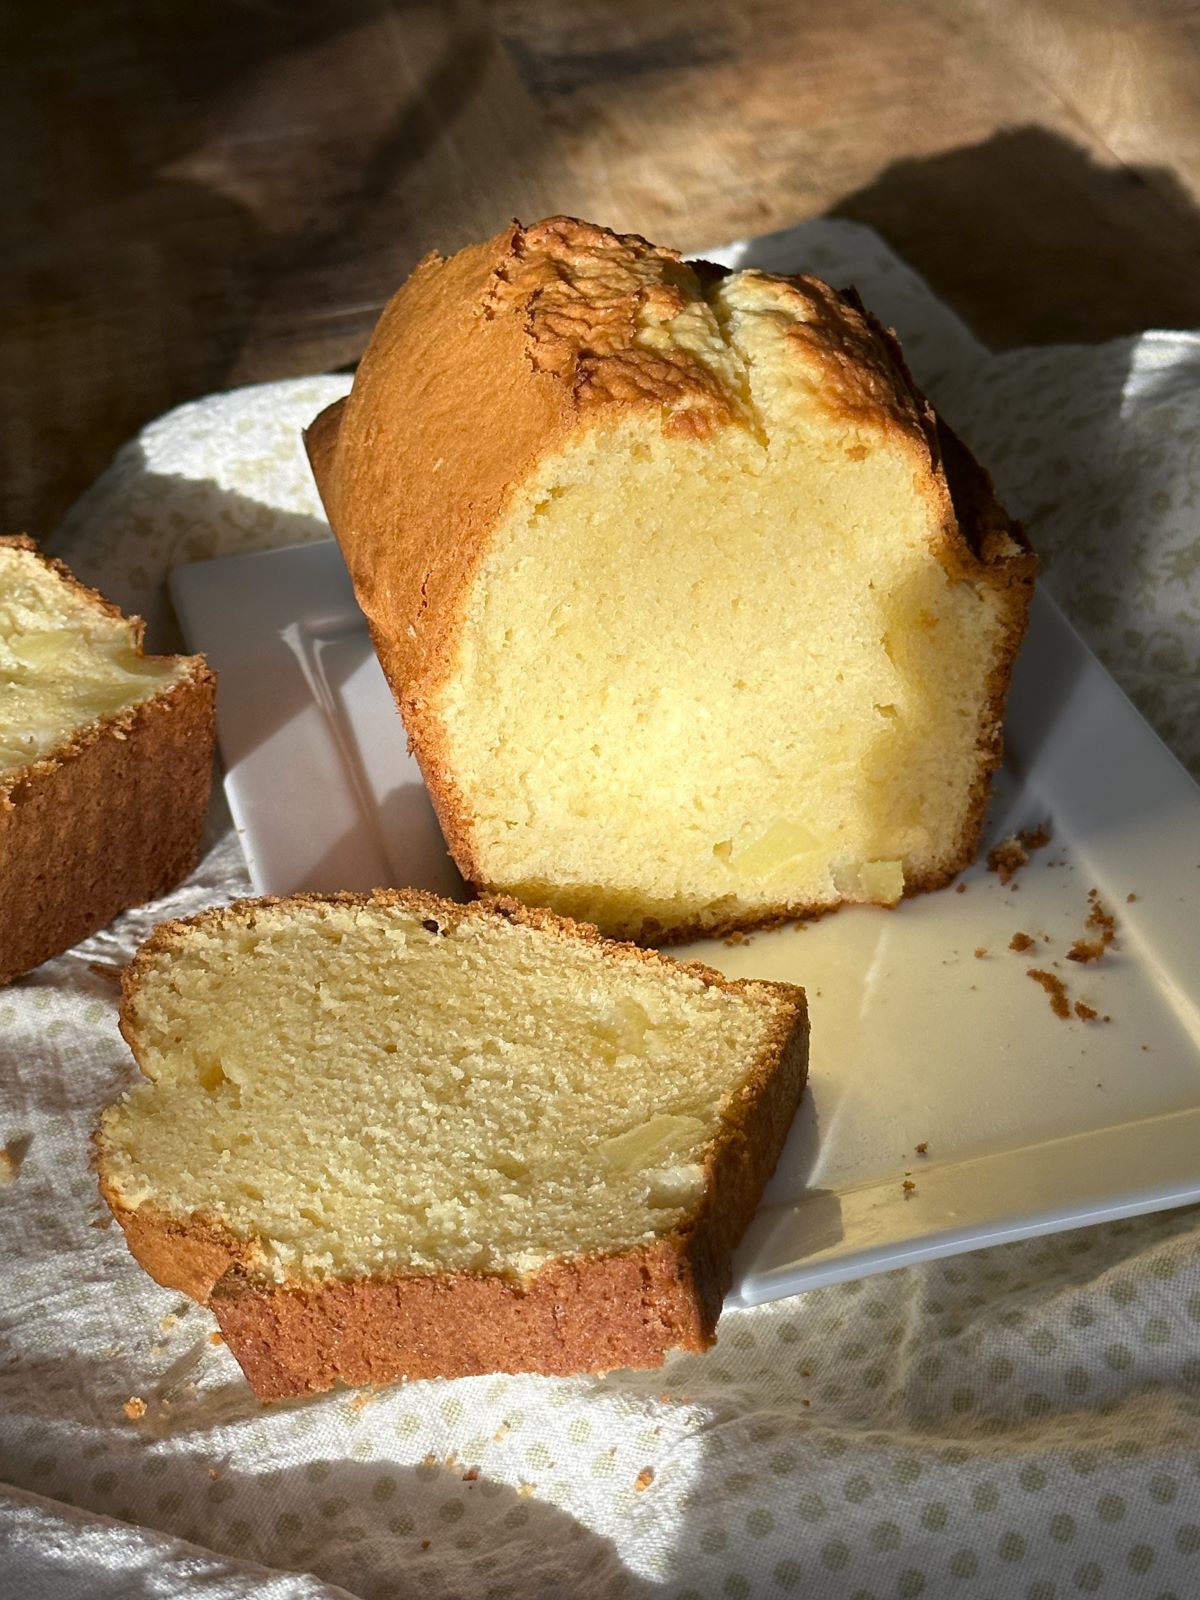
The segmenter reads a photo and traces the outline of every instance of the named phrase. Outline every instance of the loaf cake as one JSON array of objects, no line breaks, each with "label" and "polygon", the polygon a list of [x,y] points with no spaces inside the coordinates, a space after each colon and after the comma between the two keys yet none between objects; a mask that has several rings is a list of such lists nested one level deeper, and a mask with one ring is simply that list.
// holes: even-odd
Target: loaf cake
[{"label": "loaf cake", "polygon": [[307,434],[316,480],[456,863],[470,883],[594,921],[605,931],[652,942],[719,933],[858,900],[882,904],[944,884],[972,858],[1000,745],[1004,696],[1030,601],[1034,564],[1025,536],[997,505],[988,478],[916,391],[894,339],[857,302],[813,278],[731,272],[560,216],[420,265],[384,311],[347,399],[321,414]]},{"label": "loaf cake", "polygon": [[805,1080],[808,1035],[804,991],[786,984],[731,981],[708,969],[602,939],[595,930],[506,899],[458,905],[413,890],[246,902],[160,927],[126,974],[120,1025],[146,1078],[105,1114],[96,1141],[102,1191],[138,1261],[161,1283],[207,1302],[257,1394],[266,1399],[351,1384],[499,1371],[567,1373],[660,1364],[669,1349],[709,1346],[737,1244],[779,1154]]},{"label": "loaf cake", "polygon": [[6,983],[105,926],[122,910],[155,898],[175,886],[196,863],[206,812],[212,763],[214,678],[201,657],[147,656],[142,651],[142,625],[75,580],[63,564],[43,557],[26,537],[0,537],[0,907],[0,983]]}]

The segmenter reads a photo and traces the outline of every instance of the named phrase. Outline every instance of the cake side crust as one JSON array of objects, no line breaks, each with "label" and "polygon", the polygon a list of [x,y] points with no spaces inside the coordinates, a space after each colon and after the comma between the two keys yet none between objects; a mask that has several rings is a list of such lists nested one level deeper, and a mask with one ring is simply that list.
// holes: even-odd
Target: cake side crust
[{"label": "cake side crust", "polygon": [[[917,884],[906,894],[943,886],[974,860],[987,811],[992,775],[1003,759],[1003,720],[1012,675],[1027,628],[1039,563],[1022,525],[1006,513],[997,499],[990,476],[949,426],[939,418],[935,420],[941,469],[957,528],[967,530],[976,547],[1001,619],[1001,642],[984,686],[985,701],[978,734],[979,767],[968,798],[959,846],[932,883]],[[971,581],[970,569],[962,571],[963,581]]]},{"label": "cake side crust", "polygon": [[259,1398],[267,1400],[323,1391],[337,1384],[362,1385],[499,1372],[557,1375],[659,1366],[672,1348],[703,1352],[712,1342],[683,1242],[668,1239],[637,1252],[550,1264],[525,1286],[494,1276],[459,1273],[286,1285],[257,1282],[232,1270],[215,1288],[209,1301],[227,1344]]},{"label": "cake side crust", "polygon": [[253,1267],[261,1255],[254,1242],[237,1239],[219,1218],[195,1213],[187,1217],[177,1217],[150,1203],[135,1207],[126,1206],[110,1182],[104,1168],[104,1119],[93,1137],[92,1156],[101,1196],[122,1231],[130,1254],[155,1281],[165,1288],[175,1289],[202,1304],[207,1302],[215,1284],[235,1265]]}]

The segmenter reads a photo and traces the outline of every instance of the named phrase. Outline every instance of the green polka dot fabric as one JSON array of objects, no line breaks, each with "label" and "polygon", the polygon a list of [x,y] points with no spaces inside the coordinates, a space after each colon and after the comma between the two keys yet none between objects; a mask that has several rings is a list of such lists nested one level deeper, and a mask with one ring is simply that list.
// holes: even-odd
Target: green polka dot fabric
[{"label": "green polka dot fabric", "polygon": [[[1184,1210],[1008,1246],[725,1314],[713,1352],[673,1359],[662,1372],[573,1380],[494,1376],[260,1407],[202,1309],[156,1287],[133,1263],[98,1199],[87,1143],[99,1110],[131,1080],[134,1068],[117,1031],[114,974],[156,922],[245,892],[248,880],[219,796],[202,865],[189,883],[0,993],[1,1137],[18,1170],[0,1194],[0,1593],[35,1600],[200,1596],[208,1600],[401,1600],[796,1596],[811,1600],[1072,1600],[1190,1600],[1200,1593],[1200,1213]],[[871,233],[825,221],[721,255],[857,283],[869,303],[898,327],[918,376],[998,475],[1005,498],[1030,522],[1057,597],[1192,771],[1200,769],[1199,341],[1191,334],[1155,334],[1102,347],[987,354]],[[51,547],[125,606],[145,613],[158,646],[174,637],[162,580],[176,562],[326,536],[298,432],[349,380],[326,377],[231,393],[185,407],[149,427],[70,515]]]}]

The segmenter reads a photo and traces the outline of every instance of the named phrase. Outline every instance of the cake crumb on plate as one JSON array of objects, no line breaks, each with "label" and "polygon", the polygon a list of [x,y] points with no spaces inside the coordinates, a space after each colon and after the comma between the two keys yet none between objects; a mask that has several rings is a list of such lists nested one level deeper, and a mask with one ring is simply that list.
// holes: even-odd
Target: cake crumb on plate
[{"label": "cake crumb on plate", "polygon": [[1054,974],[1043,969],[1027,969],[1028,975],[1043,988],[1049,997],[1052,1010],[1057,1017],[1068,1020],[1071,1015],[1067,989],[1063,981]]},{"label": "cake crumb on plate", "polygon": [[1002,885],[1008,885],[1018,870],[1029,863],[1030,853],[1044,847],[1052,836],[1050,825],[1046,823],[1035,828],[1025,829],[1000,841],[987,852],[987,869],[998,874]]}]

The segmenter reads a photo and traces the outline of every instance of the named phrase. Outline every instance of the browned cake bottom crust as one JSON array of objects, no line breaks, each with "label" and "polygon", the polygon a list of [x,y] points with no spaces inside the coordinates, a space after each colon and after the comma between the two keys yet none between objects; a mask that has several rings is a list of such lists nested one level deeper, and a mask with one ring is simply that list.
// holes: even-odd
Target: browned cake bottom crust
[{"label": "browned cake bottom crust", "polygon": [[0,790],[0,983],[6,983],[103,928],[121,911],[161,896],[181,881],[196,864],[206,815],[212,766],[214,678],[202,667],[194,675],[80,736],[79,740],[30,767],[8,788]]},{"label": "browned cake bottom crust", "polygon": [[553,1263],[524,1288],[495,1276],[458,1273],[289,1286],[258,1284],[230,1272],[214,1290],[210,1303],[228,1345],[260,1399],[272,1399],[328,1389],[336,1384],[369,1385],[407,1379],[447,1378],[497,1372],[559,1375],[660,1366],[672,1348],[702,1351],[711,1344],[720,1302],[713,1278],[701,1282],[685,1252],[667,1240],[635,1253]]}]

